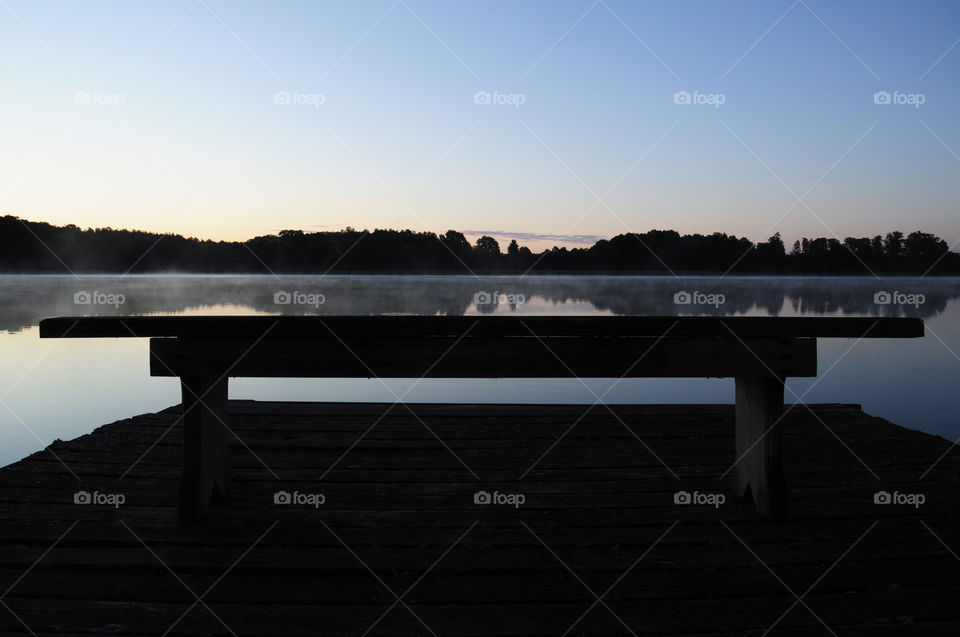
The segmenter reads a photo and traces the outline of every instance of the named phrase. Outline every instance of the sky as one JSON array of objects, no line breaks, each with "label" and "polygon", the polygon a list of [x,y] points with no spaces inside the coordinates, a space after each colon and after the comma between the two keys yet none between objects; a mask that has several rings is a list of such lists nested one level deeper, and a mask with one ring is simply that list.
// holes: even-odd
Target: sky
[{"label": "sky", "polygon": [[285,229],[407,228],[441,233],[452,227],[473,238],[485,233],[536,248],[593,243],[597,238],[658,228],[703,233],[725,232],[759,241],[779,231],[788,243],[801,236],[871,236],[893,230],[934,232],[952,244],[960,240],[960,2],[942,1],[769,0],[726,2],[611,0],[380,0],[95,2],[0,1],[0,213],[59,224],[140,229],[236,241]]}]

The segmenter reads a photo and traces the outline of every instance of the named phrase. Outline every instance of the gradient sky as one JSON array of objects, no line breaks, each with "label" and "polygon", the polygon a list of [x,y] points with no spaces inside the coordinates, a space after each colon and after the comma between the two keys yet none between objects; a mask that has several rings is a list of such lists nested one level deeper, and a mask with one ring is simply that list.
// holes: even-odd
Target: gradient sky
[{"label": "gradient sky", "polygon": [[[0,13],[0,212],[52,223],[137,228],[221,239],[243,239],[288,228],[309,230],[385,227],[515,234],[534,247],[656,228],[705,233],[723,231],[761,240],[779,230],[789,242],[800,236],[869,236],[895,229],[934,231],[952,244],[960,238],[960,44],[960,2],[769,0],[734,2],[589,0],[228,2],[219,0],[152,2],[46,2],[1,0]],[[924,104],[875,104],[877,91],[920,96]],[[722,97],[723,105],[674,103],[679,91]],[[485,91],[522,104],[476,104],[476,92]],[[275,103],[279,91],[295,103]]]}]

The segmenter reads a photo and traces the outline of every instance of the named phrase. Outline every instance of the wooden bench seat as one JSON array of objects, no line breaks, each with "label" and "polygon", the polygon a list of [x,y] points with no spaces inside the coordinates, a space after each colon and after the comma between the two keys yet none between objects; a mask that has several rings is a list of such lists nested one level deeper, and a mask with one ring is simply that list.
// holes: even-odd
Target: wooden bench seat
[{"label": "wooden bench seat", "polygon": [[183,412],[183,468],[180,491],[180,519],[189,524],[204,518],[212,499],[230,497],[227,416],[228,377],[405,378],[530,378],[729,377],[736,378],[736,461],[733,490],[741,497],[751,497],[759,513],[776,518],[786,515],[787,499],[782,463],[782,433],[778,426],[784,407],[785,378],[817,376],[816,338],[923,337],[923,321],[909,318],[808,317],[469,316],[138,316],[130,317],[65,317],[45,319],[40,324],[40,338],[150,337],[150,374],[180,377]]}]

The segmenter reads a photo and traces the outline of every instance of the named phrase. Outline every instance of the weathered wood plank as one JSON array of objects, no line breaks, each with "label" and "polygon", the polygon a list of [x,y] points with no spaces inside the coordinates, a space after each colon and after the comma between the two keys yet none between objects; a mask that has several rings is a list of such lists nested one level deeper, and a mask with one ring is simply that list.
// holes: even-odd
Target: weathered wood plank
[{"label": "weathered wood plank", "polygon": [[816,339],[648,338],[571,338],[561,337],[500,339],[484,337],[461,339],[446,337],[397,339],[365,337],[345,340],[331,338],[248,341],[231,339],[151,338],[151,376],[217,375],[262,377],[407,378],[532,378],[709,377],[762,376],[772,373],[793,377],[816,376]]},{"label": "weathered wood plank", "polygon": [[[705,597],[694,602],[687,599],[648,602],[641,604],[610,604],[619,617],[637,634],[760,634],[793,605],[794,598],[773,583],[766,593],[732,603],[729,599]],[[465,595],[458,604],[427,604],[419,600],[410,602],[414,612],[437,634],[482,635],[500,634],[553,635],[561,634],[590,607],[594,599],[572,576],[560,570],[556,576],[570,579],[567,598],[544,604],[517,601],[511,604],[472,603]],[[839,634],[876,634],[872,626],[895,625],[900,634],[919,634],[910,629],[916,625],[936,624],[956,626],[958,614],[955,606],[943,604],[943,598],[957,598],[957,586],[918,589],[916,596],[907,597],[895,591],[879,591],[868,596],[811,592],[804,600]],[[393,604],[364,601],[349,607],[322,604],[320,591],[314,605],[266,606],[246,604],[211,604],[211,610],[225,622],[246,634],[276,634],[280,624],[285,635],[327,635],[362,634]],[[97,632],[145,631],[160,635],[190,608],[193,600],[184,589],[181,603],[131,604],[122,602],[58,600],[53,604],[15,598],[6,601],[35,631],[52,634],[79,617],[84,627],[98,627]],[[178,621],[177,634],[222,634],[226,630],[208,610],[198,607]],[[578,624],[580,634],[622,635],[627,631],[600,606]],[[427,634],[427,629],[400,606],[381,620],[380,630],[392,634]],[[800,604],[777,625],[806,635],[823,634],[827,630]],[[8,614],[0,617],[0,630],[23,631],[22,625]],[[377,581],[371,577],[363,593],[380,597]],[[276,580],[264,578],[265,588]],[[890,620],[878,620],[878,611]]]},{"label": "weathered wood plank", "polygon": [[228,382],[226,378],[200,375],[190,376],[184,375],[181,379],[183,414],[182,419],[182,470],[179,490],[180,518],[183,523],[195,523],[204,516],[212,500],[227,501],[230,495],[230,467],[227,425]]},{"label": "weathered wood plank", "polygon": [[541,336],[628,336],[659,337],[665,335],[689,337],[731,337],[731,332],[742,338],[757,337],[920,337],[924,335],[923,320],[914,318],[875,317],[740,317],[662,316],[478,316],[150,316],[112,317],[59,317],[40,321],[40,338],[137,337],[257,338],[268,334],[270,338],[326,338],[332,332],[342,338],[367,336],[375,334],[385,337],[460,336]]},{"label": "weathered wood plank", "polygon": [[784,408],[784,378],[766,377],[737,377],[736,382],[736,418],[734,482],[734,490],[741,498],[752,498],[758,511],[767,516],[779,519],[785,517],[787,512],[787,492],[783,466],[783,430],[782,423]]}]

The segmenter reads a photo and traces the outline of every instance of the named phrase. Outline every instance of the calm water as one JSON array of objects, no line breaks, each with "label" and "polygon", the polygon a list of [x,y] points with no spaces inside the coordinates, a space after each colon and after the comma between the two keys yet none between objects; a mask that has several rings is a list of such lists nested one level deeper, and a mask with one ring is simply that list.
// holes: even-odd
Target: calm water
[{"label": "calm water", "polygon": [[[0,464],[8,464],[58,439],[71,439],[107,422],[163,408],[180,401],[177,379],[149,377],[147,339],[95,339],[39,340],[37,324],[41,318],[70,315],[167,314],[353,314],[390,313],[423,314],[681,314],[805,316],[917,316],[926,320],[927,334],[923,339],[821,339],[818,344],[820,377],[788,380],[787,401],[861,403],[866,411],[903,425],[954,439],[960,436],[958,413],[960,381],[960,279],[786,278],[754,277],[523,277],[335,276],[319,277],[209,276],[0,276],[0,424],[3,441]],[[593,403],[596,397],[578,380],[437,380],[385,380],[391,390],[411,402],[538,402]],[[230,382],[231,399],[394,401],[394,394],[377,380],[237,379]],[[617,382],[604,399],[609,403],[732,403],[732,379],[630,379]],[[585,383],[599,395],[615,384],[612,380],[587,379]]]}]

